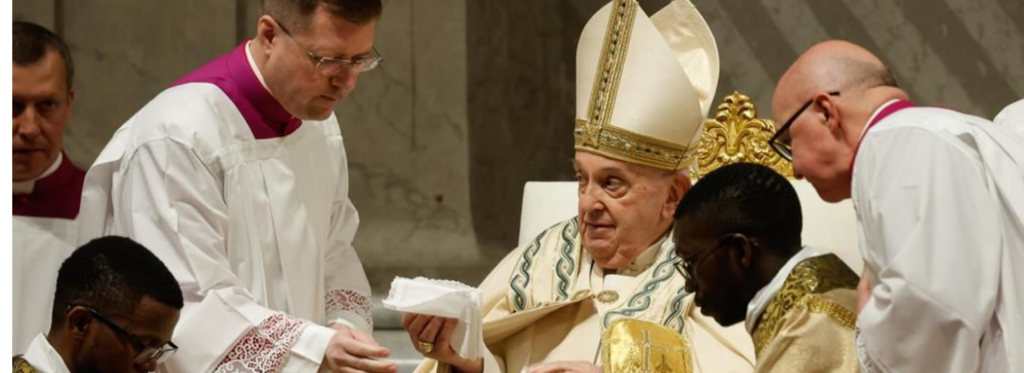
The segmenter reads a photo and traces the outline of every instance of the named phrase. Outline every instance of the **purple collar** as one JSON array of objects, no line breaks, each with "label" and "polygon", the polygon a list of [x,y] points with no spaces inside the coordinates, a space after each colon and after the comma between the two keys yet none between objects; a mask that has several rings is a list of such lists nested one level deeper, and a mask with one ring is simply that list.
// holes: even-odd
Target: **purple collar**
[{"label": "purple collar", "polygon": [[266,139],[286,136],[298,129],[302,121],[287,111],[260,82],[248,61],[245,49],[250,41],[247,40],[230,52],[210,62],[175,82],[171,86],[176,86],[191,83],[209,83],[218,87],[226,94],[242,115],[256,139]]},{"label": "purple collar", "polygon": [[20,216],[50,218],[75,219],[79,213],[83,183],[85,176],[85,172],[74,165],[65,153],[61,162],[56,171],[46,177],[36,181],[32,193],[27,195],[13,195],[12,212],[14,216]]}]

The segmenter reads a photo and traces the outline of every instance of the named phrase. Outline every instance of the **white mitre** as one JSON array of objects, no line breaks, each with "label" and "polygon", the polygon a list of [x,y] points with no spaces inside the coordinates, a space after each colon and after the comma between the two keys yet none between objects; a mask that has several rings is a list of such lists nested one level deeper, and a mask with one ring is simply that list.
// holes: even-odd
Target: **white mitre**
[{"label": "white mitre", "polygon": [[719,72],[718,52],[712,33],[701,15],[688,0],[675,0],[650,19],[634,0],[615,0],[596,13],[584,28],[577,48],[577,95],[575,145],[576,151],[587,151],[618,160],[670,170],[687,169],[693,164],[700,140],[703,122],[714,98]]}]

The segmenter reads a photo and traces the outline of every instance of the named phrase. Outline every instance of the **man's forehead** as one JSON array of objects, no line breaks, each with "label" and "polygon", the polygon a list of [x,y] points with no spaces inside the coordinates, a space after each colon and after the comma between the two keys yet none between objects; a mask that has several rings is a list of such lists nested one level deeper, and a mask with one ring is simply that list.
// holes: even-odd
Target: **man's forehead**
[{"label": "man's forehead", "polygon": [[62,87],[65,82],[65,72],[63,61],[57,52],[49,49],[46,54],[38,61],[28,64],[23,65],[15,63],[12,64],[13,82],[17,85],[21,85],[20,89],[38,90],[41,88],[51,88],[40,86],[46,84],[52,84]]},{"label": "man's forehead", "polygon": [[703,224],[692,215],[688,215],[676,220],[674,227],[674,236],[677,247],[681,247],[687,249],[695,249],[704,242],[716,239],[718,235],[718,230],[708,224]]},{"label": "man's forehead", "polygon": [[[793,112],[797,110],[799,105],[797,97],[798,85],[797,79],[790,71],[780,79],[772,98],[772,114],[775,118],[777,122],[786,120]],[[780,127],[783,123],[777,123]]]},{"label": "man's forehead", "polygon": [[643,175],[652,174],[659,169],[648,166],[641,165],[615,159],[602,155],[582,150],[577,150],[573,163],[574,167],[579,171],[587,171],[591,172],[602,171],[614,171],[636,175]]},{"label": "man's forehead", "polygon": [[371,20],[363,24],[354,23],[340,16],[335,15],[324,9],[319,9],[311,15],[308,28],[305,33],[314,48],[322,48],[333,53],[329,57],[350,57],[371,53],[377,20]]},{"label": "man's forehead", "polygon": [[[128,322],[127,328],[142,337],[157,339],[165,338],[161,334],[172,331],[175,324],[180,315],[180,311],[159,301],[149,296],[144,296],[137,307],[134,314],[123,318]],[[169,326],[171,330],[160,330]]]}]

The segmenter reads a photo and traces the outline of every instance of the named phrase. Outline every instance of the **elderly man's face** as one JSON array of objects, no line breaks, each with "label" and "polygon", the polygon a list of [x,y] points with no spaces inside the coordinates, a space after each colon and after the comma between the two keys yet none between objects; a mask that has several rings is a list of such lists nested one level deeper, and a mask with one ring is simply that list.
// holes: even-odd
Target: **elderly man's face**
[{"label": "elderly man's face", "polygon": [[337,74],[328,76],[317,70],[316,63],[308,53],[323,57],[350,59],[366,58],[372,54],[376,20],[361,24],[356,24],[334,15],[323,4],[315,11],[307,28],[303,29],[296,25],[282,25],[291,32],[291,36],[278,29],[274,39],[264,73],[264,77],[272,92],[286,110],[301,119],[322,120],[330,116],[335,106],[355,88],[359,73],[352,68],[343,68]]},{"label": "elderly man's face", "polygon": [[12,138],[13,142],[12,169],[13,181],[25,181],[38,177],[55,161],[62,147],[64,128],[69,119],[75,92],[67,87],[64,62],[56,50],[49,49],[41,60],[29,65],[13,64],[13,129]]},{"label": "elderly man's face", "polygon": [[674,196],[672,192],[676,173],[615,160],[584,151],[576,151],[574,165],[579,183],[579,217],[583,245],[600,267],[608,269],[618,269],[626,267],[646,249],[667,232],[672,223],[672,217],[680,195]]},{"label": "elderly man's face", "polygon": [[[800,101],[794,98],[786,99],[786,92],[779,88],[773,102],[773,113],[776,113],[776,123],[784,123],[788,120],[793,120],[787,132],[780,139],[791,146],[794,173],[797,178],[806,178],[815,188],[821,198],[829,202],[837,202],[849,197],[850,190],[850,158],[845,144],[836,135],[827,120],[824,112],[820,105],[813,102],[802,111],[798,110],[808,101]],[[838,97],[822,95],[823,100],[836,101]],[[829,103],[836,105],[835,101]]]}]

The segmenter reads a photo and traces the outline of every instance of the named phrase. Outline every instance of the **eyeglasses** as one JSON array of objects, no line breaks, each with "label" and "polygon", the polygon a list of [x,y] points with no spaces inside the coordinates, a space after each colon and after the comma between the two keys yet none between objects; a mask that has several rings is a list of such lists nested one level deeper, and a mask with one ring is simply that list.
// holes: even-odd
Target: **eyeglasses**
[{"label": "eyeglasses", "polygon": [[[140,341],[138,337],[134,336],[124,329],[106,318],[93,308],[80,306],[86,309],[99,321],[116,333],[128,340],[139,353],[134,360],[134,364],[141,365],[154,361],[160,364],[164,362],[178,350],[178,346],[169,341],[166,345],[156,347],[148,346]],[[73,308],[78,306],[72,305],[68,306],[69,311]]]},{"label": "eyeglasses", "polygon": [[[773,149],[777,153],[784,159],[792,163],[792,151],[790,142],[791,140],[788,134],[789,128],[798,117],[813,103],[813,99],[806,102],[793,116],[780,127],[773,137],[769,140],[769,144]],[[841,94],[837,91],[827,93],[831,96],[838,96]]]},{"label": "eyeglasses", "polygon": [[[700,266],[702,260],[708,256],[706,254],[721,246],[722,243],[725,239],[734,237],[738,235],[746,238],[746,236],[740,233],[728,233],[719,237],[712,245],[700,248],[693,254],[682,258],[674,264],[676,269],[684,279],[688,288],[692,288],[695,283],[693,274]],[[747,240],[754,246],[759,246],[758,242],[752,239]]]},{"label": "eyeglasses", "polygon": [[351,59],[345,59],[330,57],[323,57],[315,54],[297,41],[294,37],[281,23],[277,22],[282,31],[290,38],[306,53],[314,64],[316,69],[321,75],[329,77],[336,76],[346,69],[351,69],[358,73],[369,71],[377,67],[383,60],[378,51],[372,46],[372,55],[368,57],[358,57]]}]

